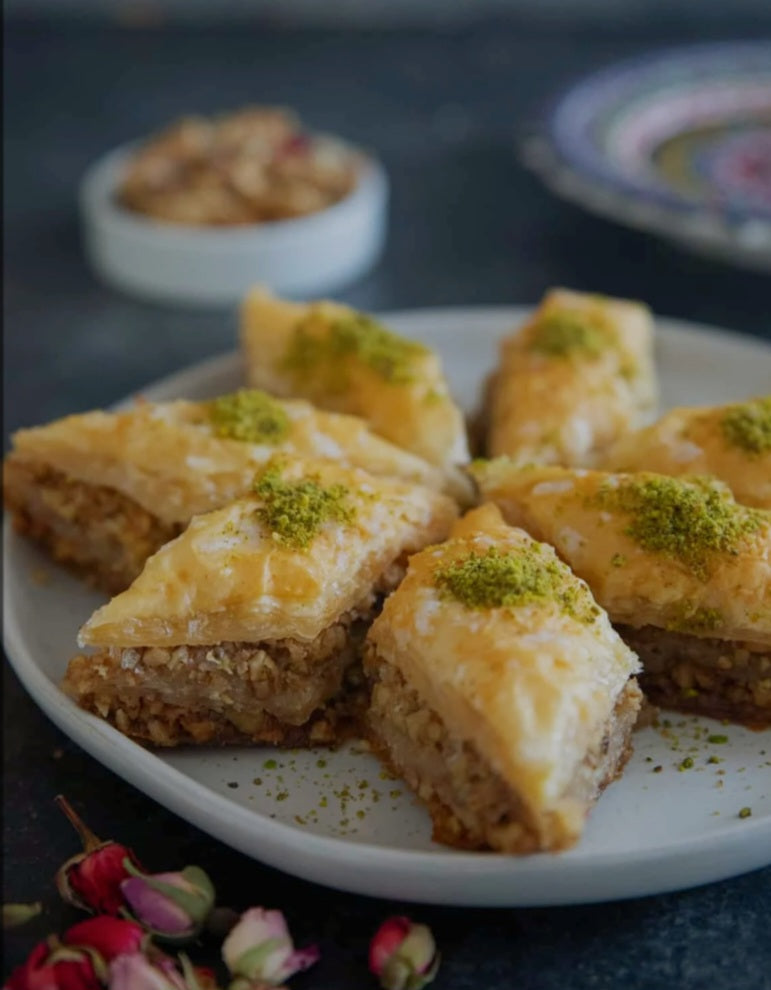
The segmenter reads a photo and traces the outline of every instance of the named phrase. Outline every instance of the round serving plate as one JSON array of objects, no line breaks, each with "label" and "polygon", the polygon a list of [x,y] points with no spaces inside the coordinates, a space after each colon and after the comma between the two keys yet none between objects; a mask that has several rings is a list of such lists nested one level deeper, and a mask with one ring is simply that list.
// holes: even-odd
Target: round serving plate
[{"label": "round serving plate", "polygon": [[525,160],[553,190],[587,208],[628,225],[665,236],[695,250],[754,268],[771,268],[771,41],[691,46],[665,50],[625,61],[594,73],[568,89],[556,101],[542,128],[525,143]]},{"label": "round serving plate", "polygon": [[[146,750],[73,704],[57,687],[75,647],[77,629],[102,599],[10,531],[6,521],[4,603],[5,648],[17,673],[36,702],[65,733],[104,764],[177,814],[248,855],[312,881],[362,894],[444,904],[530,906],[589,902],[632,897],[702,884],[771,864],[771,731],[757,732],[675,714],[635,735],[635,753],[622,778],[607,790],[592,813],[583,840],[569,852],[521,857],[456,851],[432,842],[429,818],[398,779],[389,778],[372,756],[356,745],[339,751],[279,751],[258,748]],[[771,349],[759,342],[670,320],[658,321],[658,355],[664,406],[738,399],[768,391]],[[440,353],[454,393],[469,411],[476,405],[482,382],[495,361],[497,340],[525,317],[526,309],[489,307],[387,314],[382,319],[406,335],[422,340]],[[191,368],[141,390],[147,400],[209,397],[237,387],[244,379],[239,356],[231,353]]]}]

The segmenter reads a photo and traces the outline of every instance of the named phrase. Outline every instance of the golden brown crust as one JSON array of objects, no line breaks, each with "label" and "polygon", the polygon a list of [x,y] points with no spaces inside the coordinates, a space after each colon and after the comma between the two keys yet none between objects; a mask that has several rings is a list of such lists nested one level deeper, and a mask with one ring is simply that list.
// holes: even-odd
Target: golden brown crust
[{"label": "golden brown crust", "polygon": [[285,368],[284,363],[289,346],[301,321],[314,317],[315,332],[323,339],[334,319],[355,317],[355,311],[344,305],[325,301],[308,305],[288,302],[273,297],[261,289],[255,289],[245,298],[241,320],[241,334],[250,384],[281,396],[302,396],[322,408],[364,417],[374,431],[399,446],[452,474],[456,465],[465,463],[469,456],[463,415],[451,398],[439,357],[427,349],[410,360],[409,381],[386,381],[363,361],[348,355],[335,359],[343,378],[331,388],[321,373],[300,379]]},{"label": "golden brown crust", "polygon": [[[488,384],[485,415],[489,423],[486,447],[488,456],[510,455],[520,464],[589,465],[611,443],[622,434],[646,421],[655,405],[657,391],[653,358],[653,325],[649,311],[642,304],[556,289],[547,293],[537,311],[524,326],[501,343],[499,365]],[[534,333],[544,319],[565,316],[591,320],[605,330],[614,344],[595,354],[552,355],[532,348]]]},{"label": "golden brown crust", "polygon": [[[477,462],[471,469],[484,497],[497,505],[510,524],[522,526],[537,539],[550,543],[578,576],[586,580],[599,604],[607,610],[612,622],[638,627],[647,625],[676,629],[692,615],[719,616],[719,628],[705,633],[722,639],[768,643],[771,639],[771,514],[757,510],[758,527],[744,536],[735,551],[720,553],[707,575],[697,573],[692,565],[673,556],[645,548],[629,534],[629,515],[597,503],[598,494],[632,476],[636,483],[658,484],[663,476],[653,474],[619,475],[596,471],[575,470],[552,467],[520,469],[504,458],[486,463]],[[696,634],[698,629],[685,629]]]},{"label": "golden brown crust", "polygon": [[771,452],[752,452],[729,442],[720,423],[735,406],[716,407],[674,408],[652,425],[623,437],[603,456],[602,467],[609,471],[650,471],[668,475],[709,475],[719,478],[731,488],[737,501],[760,508],[771,509]]},{"label": "golden brown crust", "polygon": [[110,594],[116,594],[126,588],[140,573],[147,558],[180,532],[180,525],[165,523],[125,495],[109,487],[77,481],[42,463],[21,458],[11,453],[4,464],[4,498],[16,531],[43,547],[54,559],[84,577],[88,582]]},{"label": "golden brown crust", "polygon": [[[551,549],[535,543],[525,532],[505,526],[496,507],[487,505],[468,513],[454,528],[448,541],[410,557],[407,576],[385,605],[367,637],[383,659],[395,665],[455,734],[474,741],[482,756],[527,800],[546,807],[557,798],[600,725],[605,722],[630,676],[640,668],[637,660],[610,625],[607,616],[594,606],[586,586],[561,565]],[[438,589],[433,573],[473,554],[484,556],[491,547],[522,562],[535,554],[544,566],[556,568],[570,593],[587,606],[587,617],[564,609],[551,597],[529,600],[515,606],[472,609]]]},{"label": "golden brown crust", "polygon": [[325,521],[307,547],[297,547],[277,539],[260,514],[264,500],[257,493],[243,497],[220,510],[195,517],[185,531],[148,560],[142,573],[127,590],[96,611],[80,631],[80,645],[128,647],[201,645],[267,639],[311,640],[375,589],[389,568],[403,556],[445,536],[458,512],[452,499],[427,489],[369,475],[330,462],[280,461],[281,482],[290,485],[310,480],[324,488],[342,486],[350,518]]},{"label": "golden brown crust", "polygon": [[273,455],[337,462],[344,466],[361,468],[377,476],[399,478],[437,490],[453,488],[454,493],[469,495],[460,483],[418,457],[377,436],[358,417],[322,412],[302,400],[277,403],[285,419],[286,432],[277,443],[253,443],[217,435],[206,403],[180,400],[163,403],[140,401],[121,413],[95,411],[65,417],[42,426],[17,431],[13,436],[14,460],[43,464],[66,475],[70,479],[115,489],[165,523],[186,525],[193,516],[221,507],[249,490],[256,475]]}]

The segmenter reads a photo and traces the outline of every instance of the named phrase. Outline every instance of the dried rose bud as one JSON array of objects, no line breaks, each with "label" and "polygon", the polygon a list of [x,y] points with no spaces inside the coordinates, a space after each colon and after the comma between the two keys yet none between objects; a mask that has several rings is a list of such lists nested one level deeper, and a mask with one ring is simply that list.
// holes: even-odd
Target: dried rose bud
[{"label": "dried rose bud", "polygon": [[244,912],[225,940],[222,947],[222,957],[234,979],[229,990],[248,990],[261,983],[276,987],[294,974],[308,968],[318,960],[320,954],[316,945],[295,951],[284,916],[280,911],[253,908]]},{"label": "dried rose bud", "polygon": [[117,915],[125,905],[119,884],[130,875],[124,863],[132,863],[137,869],[141,867],[132,851],[126,847],[112,841],[102,842],[83,822],[63,796],[58,795],[56,802],[78,833],[83,844],[83,851],[70,859],[58,870],[55,878],[58,891],[66,902],[90,912]]},{"label": "dried rose bud", "polygon": [[98,954],[106,963],[120,955],[137,953],[141,951],[148,936],[141,926],[131,921],[108,916],[98,916],[76,924],[66,931],[62,938],[65,945],[75,948],[87,949]]},{"label": "dried rose bud", "polygon": [[431,931],[427,926],[413,923],[408,917],[395,916],[385,920],[370,942],[369,963],[370,971],[378,977],[381,987],[385,990],[420,990],[434,980],[438,970],[440,959]]},{"label": "dried rose bud", "polygon": [[32,951],[25,962],[15,970],[3,985],[3,990],[102,990],[105,973],[99,961],[88,950],[60,945],[55,938],[38,944]]},{"label": "dried rose bud", "polygon": [[146,875],[136,870],[127,862],[127,867],[132,876],[121,882],[120,889],[134,917],[144,926],[158,936],[175,940],[184,940],[196,935],[213,908],[215,897],[215,890],[207,874],[197,866],[186,867],[183,871]]}]

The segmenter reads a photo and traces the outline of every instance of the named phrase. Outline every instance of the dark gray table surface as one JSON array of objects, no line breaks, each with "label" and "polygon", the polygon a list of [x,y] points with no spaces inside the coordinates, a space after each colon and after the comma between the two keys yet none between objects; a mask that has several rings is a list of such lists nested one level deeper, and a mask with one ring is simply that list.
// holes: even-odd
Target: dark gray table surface
[{"label": "dark gray table surface", "polygon": [[[392,224],[386,256],[378,269],[343,296],[367,310],[454,304],[532,302],[552,283],[642,298],[661,313],[713,323],[771,339],[769,277],[721,266],[589,216],[550,197],[517,162],[516,138],[552,92],[578,73],[651,46],[693,39],[693,30],[652,16],[648,29],[629,37],[533,30],[522,24],[483,24],[465,32],[296,33],[249,30],[129,30],[14,24],[6,27],[5,317],[5,431],[115,400],[166,373],[234,346],[233,313],[160,308],[116,294],[95,281],[81,257],[75,201],[76,183],[87,164],[107,148],[145,133],[182,112],[234,107],[252,101],[295,105],[316,128],[337,132],[378,151],[393,178]],[[35,707],[6,665],[4,673],[4,900],[45,899],[45,918],[7,939],[5,968],[19,961],[37,938],[74,920],[53,895],[50,876],[74,848],[74,837],[52,807],[53,795],[65,791],[101,835],[123,838],[156,870],[198,862],[217,880],[224,901],[242,908],[257,902],[285,909],[300,941],[320,938],[325,955],[319,967],[292,983],[300,990],[340,990],[369,986],[364,963],[368,935],[386,914],[404,909],[432,924],[445,957],[437,987],[540,990],[733,988],[751,990],[771,987],[771,868],[692,891],[608,905],[534,910],[471,910],[397,905],[325,890],[266,868],[213,841],[121,781],[67,740]],[[739,25],[733,35],[756,36],[758,24]]]}]

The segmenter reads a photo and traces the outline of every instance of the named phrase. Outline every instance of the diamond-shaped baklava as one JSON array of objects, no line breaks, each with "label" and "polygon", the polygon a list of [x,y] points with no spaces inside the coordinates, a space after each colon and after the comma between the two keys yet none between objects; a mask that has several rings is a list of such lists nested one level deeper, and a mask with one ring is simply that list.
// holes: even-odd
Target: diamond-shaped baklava
[{"label": "diamond-shaped baklava", "polygon": [[677,478],[651,473],[620,474],[555,468],[518,469],[503,458],[489,462],[477,462],[472,469],[484,496],[498,504],[509,523],[525,527],[535,538],[547,541],[588,585],[627,643],[639,654],[644,666],[643,686],[653,702],[669,707],[760,725],[771,725],[771,512],[740,505],[724,484],[706,477]]},{"label": "diamond-shaped baklava", "polygon": [[657,399],[653,358],[653,324],[649,310],[643,304],[556,289],[549,292],[528,322],[501,343],[499,364],[488,383],[483,416],[486,439],[482,444],[489,456],[509,455],[521,464],[589,465],[611,443],[626,431],[647,422]]},{"label": "diamond-shaped baklava", "polygon": [[715,407],[684,407],[673,409],[652,425],[621,438],[602,459],[602,468],[611,471],[651,471],[668,475],[712,475],[723,481],[731,488],[738,502],[771,510],[771,395],[738,403]]},{"label": "diamond-shaped baklava", "polygon": [[215,509],[248,490],[257,468],[278,451],[293,456],[329,459],[365,469],[378,475],[399,477],[437,489],[446,483],[441,470],[375,435],[360,418],[319,411],[304,401],[279,401],[258,390],[243,390],[205,402],[176,401],[161,403],[140,402],[124,412],[92,412],[66,417],[44,426],[18,431],[13,438],[13,449],[4,466],[4,495],[18,530],[42,543],[56,559],[74,565],[95,583],[112,593],[122,590],[137,576],[148,556],[183,529],[193,515]]},{"label": "diamond-shaped baklava", "polygon": [[367,717],[372,746],[430,808],[436,839],[454,845],[519,853],[567,848],[580,838],[587,813],[601,790],[620,773],[630,751],[630,737],[642,697],[633,676],[639,667],[637,657],[624,644],[586,587],[551,550],[521,530],[507,526],[492,504],[474,510],[456,524],[447,543],[427,548],[410,559],[407,576],[385,603],[366,640],[364,668],[373,690]]},{"label": "diamond-shaped baklava", "polygon": [[422,344],[393,333],[371,317],[338,303],[324,301],[308,304],[284,302],[259,289],[247,295],[242,311],[242,336],[250,384],[282,396],[299,396],[309,399],[321,407],[362,416],[378,434],[447,471],[469,459],[464,416],[451,398],[438,355]]},{"label": "diamond-shaped baklava", "polygon": [[105,718],[128,735],[158,745],[251,741],[282,745],[336,742],[347,730],[361,700],[359,657],[362,638],[384,595],[399,583],[408,555],[445,536],[458,511],[452,499],[424,488],[327,463],[273,461],[262,472],[252,492],[221,509],[195,517],[185,531],[153,555],[131,587],[97,610],[80,631],[79,643],[96,649],[70,661],[63,688],[85,708]]}]

